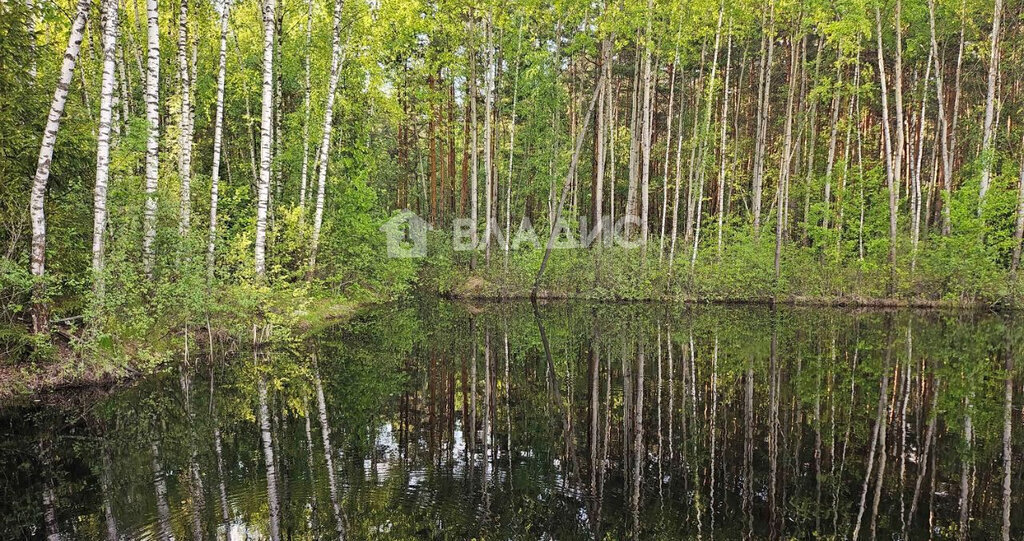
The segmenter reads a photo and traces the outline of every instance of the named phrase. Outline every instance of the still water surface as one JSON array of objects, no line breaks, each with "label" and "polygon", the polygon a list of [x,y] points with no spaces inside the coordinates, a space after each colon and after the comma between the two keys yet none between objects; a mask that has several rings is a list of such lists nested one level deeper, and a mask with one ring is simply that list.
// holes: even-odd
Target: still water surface
[{"label": "still water surface", "polygon": [[1020,379],[1009,369],[1024,332],[1010,317],[976,313],[844,311],[822,309],[712,306],[549,304],[535,309],[527,303],[468,305],[424,301],[369,310],[354,320],[304,340],[255,352],[214,349],[214,353],[126,386],[40,396],[0,405],[0,537],[94,539],[412,539],[521,539],[956,538],[989,539],[1024,536]]}]

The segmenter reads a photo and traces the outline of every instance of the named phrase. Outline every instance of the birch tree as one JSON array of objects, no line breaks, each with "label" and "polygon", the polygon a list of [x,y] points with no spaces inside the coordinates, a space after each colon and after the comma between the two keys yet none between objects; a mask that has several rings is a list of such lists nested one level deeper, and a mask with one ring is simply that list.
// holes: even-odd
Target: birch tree
[{"label": "birch tree", "polygon": [[775,3],[771,0],[766,18],[768,26],[762,39],[760,64],[759,69],[758,94],[752,180],[752,199],[751,204],[753,220],[753,227],[755,236],[759,235],[761,222],[762,190],[764,159],[769,110],[770,106],[772,60],[774,45]]},{"label": "birch tree", "polygon": [[326,184],[332,132],[334,107],[336,90],[340,74],[341,59],[341,19],[343,4],[343,0],[335,0],[333,20],[331,65],[328,83],[324,117],[323,131],[319,154],[319,165],[316,202],[309,263],[309,272],[311,276],[315,269],[318,247],[322,224]]},{"label": "birch tree", "polygon": [[34,302],[32,314],[34,333],[45,333],[48,329],[48,311],[44,304],[45,288],[44,284],[46,239],[45,198],[54,148],[75,66],[79,55],[91,4],[88,0],[79,0],[76,6],[76,13],[72,23],[67,46],[63,58],[56,87],[50,106],[43,135],[30,197],[30,213],[32,229],[31,256],[31,272],[35,280],[34,289]]},{"label": "birch tree", "polygon": [[951,194],[953,163],[950,146],[950,129],[945,104],[946,98],[943,82],[943,72],[936,34],[935,0],[928,0],[931,53],[936,70],[935,79],[939,128],[938,141],[941,152],[943,179],[942,230],[943,235],[948,235],[950,231],[950,212],[949,205]]},{"label": "birch tree", "polygon": [[476,58],[474,29],[474,16],[471,10],[467,25],[470,45],[469,55],[470,72],[468,86],[469,113],[471,118],[470,165],[470,210],[471,214],[470,219],[472,224],[471,235],[472,246],[470,267],[475,270],[476,264],[476,253],[479,242],[478,234],[478,128],[476,74]]},{"label": "birch tree", "polygon": [[724,94],[720,122],[720,162],[717,191],[717,257],[721,259],[723,247],[723,222],[725,211],[725,201],[724,197],[725,187],[727,149],[726,145],[727,139],[727,123],[730,93],[730,78],[732,62],[732,21],[730,17],[728,35],[727,54],[724,85],[723,90]]},{"label": "birch tree", "polygon": [[179,13],[177,49],[177,58],[179,66],[180,97],[181,101],[180,107],[179,136],[180,153],[179,170],[181,182],[180,193],[179,234],[183,236],[187,234],[190,228],[191,216],[191,151],[192,147],[191,96],[191,71],[188,58],[189,41],[188,30],[188,0],[181,0]]},{"label": "birch tree", "polygon": [[995,95],[996,91],[999,63],[999,38],[1003,0],[994,0],[993,22],[990,40],[990,53],[982,144],[982,167],[979,191],[978,212],[980,216],[983,210],[984,200],[990,185],[992,162],[994,158],[993,153]]},{"label": "birch tree", "polygon": [[[262,86],[262,105],[261,110],[259,178],[257,186],[258,197],[254,257],[255,273],[259,279],[263,279],[265,275],[266,234],[271,174],[271,156],[274,86],[273,74],[275,35],[275,18],[276,0],[262,0],[263,25],[264,35]],[[314,237],[314,259],[315,257],[315,235]]]},{"label": "birch tree", "polygon": [[97,142],[97,154],[96,181],[94,191],[94,206],[92,267],[94,274],[94,289],[99,296],[103,294],[104,244],[107,217],[107,194],[109,171],[112,122],[112,104],[114,96],[115,74],[115,57],[117,44],[118,8],[116,0],[104,0],[101,5],[103,61],[99,123]]},{"label": "birch tree", "polygon": [[642,169],[641,178],[641,220],[643,251],[646,256],[649,228],[650,162],[653,133],[653,95],[654,91],[652,71],[653,37],[652,24],[654,17],[653,0],[648,0],[646,14],[645,52],[643,73],[644,81],[644,89],[642,115],[643,119],[641,153],[642,153],[641,164]]},{"label": "birch tree", "polygon": [[890,294],[895,284],[895,255],[897,236],[897,205],[898,173],[895,169],[899,168],[899,161],[894,158],[888,100],[888,89],[882,37],[882,27],[880,9],[876,5],[875,10],[877,46],[878,75],[880,83],[882,114],[882,127],[884,147],[884,158],[889,206],[889,255],[890,277],[888,287]]},{"label": "birch tree", "polygon": [[485,74],[484,143],[485,187],[485,226],[484,230],[485,264],[490,266],[492,228],[494,203],[493,198],[495,179],[493,163],[493,124],[492,119],[495,70],[494,60],[493,27],[492,14],[489,10],[485,24],[487,65]]},{"label": "birch tree", "polygon": [[226,72],[228,23],[230,8],[230,0],[225,0],[220,16],[220,33],[216,104],[214,123],[213,159],[211,178],[209,229],[207,252],[207,280],[211,283],[214,276],[215,254],[217,234],[217,220],[220,172],[221,165],[225,84]]},{"label": "birch tree", "polygon": [[159,139],[160,121],[159,100],[160,38],[158,0],[146,0],[147,24],[147,66],[145,92],[145,99],[147,126],[147,136],[145,166],[145,190],[146,198],[144,214],[143,257],[143,268],[147,277],[152,281],[155,262],[154,244],[156,235],[157,205],[157,195],[159,171]]}]

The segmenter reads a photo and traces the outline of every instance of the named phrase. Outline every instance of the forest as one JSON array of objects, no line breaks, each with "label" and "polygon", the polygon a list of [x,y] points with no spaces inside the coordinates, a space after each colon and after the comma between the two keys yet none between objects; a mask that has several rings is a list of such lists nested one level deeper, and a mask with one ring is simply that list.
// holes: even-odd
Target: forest
[{"label": "forest", "polygon": [[1024,188],[1024,6],[1022,0],[515,0],[0,0],[0,472],[0,539],[588,539],[789,538],[1015,539],[1024,531],[1022,379],[1016,356],[1022,345]]},{"label": "forest", "polygon": [[[188,347],[190,334],[271,335],[415,291],[451,297],[774,302],[914,306],[1019,306],[1024,299],[1017,274],[1024,231],[1024,132],[1021,128],[1022,4],[1000,0],[842,0],[517,2],[509,7],[485,0],[119,1],[9,1],[0,6],[0,246],[0,295],[6,364],[74,350],[105,358],[159,352],[156,342]],[[381,226],[408,209],[430,224],[426,258],[389,258]],[[470,250],[455,250],[453,229],[469,222]],[[573,236],[592,241],[571,250],[551,249]]]}]

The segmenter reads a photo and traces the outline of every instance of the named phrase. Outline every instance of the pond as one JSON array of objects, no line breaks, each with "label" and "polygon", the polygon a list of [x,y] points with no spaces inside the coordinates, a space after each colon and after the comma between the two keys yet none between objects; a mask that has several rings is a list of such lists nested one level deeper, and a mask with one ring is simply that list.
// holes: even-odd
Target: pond
[{"label": "pond", "polygon": [[0,406],[0,534],[1,538],[130,539],[397,539],[844,538],[993,538],[1024,535],[1022,511],[1020,381],[1011,365],[1024,333],[1011,317],[985,313],[888,311],[655,304],[520,303],[462,304],[422,299],[368,310],[354,319],[304,340],[255,351],[215,351],[127,385],[30,397]]}]

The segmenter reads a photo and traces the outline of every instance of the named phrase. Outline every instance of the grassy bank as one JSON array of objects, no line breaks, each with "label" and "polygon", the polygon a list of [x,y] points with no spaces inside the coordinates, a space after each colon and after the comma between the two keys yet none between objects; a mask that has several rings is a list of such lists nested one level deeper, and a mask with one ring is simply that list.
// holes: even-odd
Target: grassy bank
[{"label": "grassy bank", "polygon": [[224,356],[250,344],[257,335],[260,340],[281,343],[302,340],[305,336],[349,318],[362,307],[387,300],[389,296],[365,291],[343,297],[293,285],[285,288],[235,286],[211,293],[199,310],[189,306],[163,307],[160,315],[137,325],[125,325],[117,314],[101,315],[87,325],[82,317],[58,320],[47,336],[33,336],[24,325],[9,325],[3,328],[2,344],[5,352],[0,367],[0,398],[78,387],[124,383],[140,376],[189,362],[199,356]]},{"label": "grassy bank", "polygon": [[[774,240],[765,235],[758,241],[746,239],[725,246],[720,256],[715,246],[703,247],[694,261],[690,246],[678,245],[676,257],[672,259],[670,241],[663,248],[656,239],[645,250],[620,248],[553,250],[537,292],[537,298],[561,298],[609,301],[742,302],[784,303],[811,305],[900,307],[1017,308],[1024,306],[1024,282],[982,254],[974,254],[946,245],[925,245],[915,254],[910,250],[901,250],[895,266],[895,280],[891,279],[890,266],[876,247],[864,257],[841,259],[816,249],[794,244],[784,246],[777,278],[775,273]],[[421,270],[421,287],[431,293],[454,298],[502,299],[529,298],[544,251],[539,250],[493,251],[489,266],[482,255],[478,255],[476,269],[470,269],[469,254],[446,251],[442,248],[434,251]]]}]

